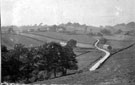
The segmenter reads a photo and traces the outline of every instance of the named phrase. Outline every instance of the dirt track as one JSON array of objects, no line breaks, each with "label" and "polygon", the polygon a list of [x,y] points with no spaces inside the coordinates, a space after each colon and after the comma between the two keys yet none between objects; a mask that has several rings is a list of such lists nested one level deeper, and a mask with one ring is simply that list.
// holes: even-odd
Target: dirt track
[{"label": "dirt track", "polygon": [[95,47],[99,50],[103,52],[105,52],[105,56],[102,58],[88,70],[92,71],[95,71],[106,59],[110,56],[110,52],[107,51],[98,47],[97,44],[99,43],[99,39],[98,38],[96,44],[95,42]]}]

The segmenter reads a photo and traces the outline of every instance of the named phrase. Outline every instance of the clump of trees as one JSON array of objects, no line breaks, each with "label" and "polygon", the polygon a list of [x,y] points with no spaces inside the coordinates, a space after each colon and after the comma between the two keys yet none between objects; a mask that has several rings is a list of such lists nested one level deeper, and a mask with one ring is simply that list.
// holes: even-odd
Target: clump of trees
[{"label": "clump of trees", "polygon": [[[69,43],[65,46],[64,47],[59,44],[60,43],[50,42],[50,43],[46,43],[41,46],[37,47],[32,47],[28,48],[21,44],[16,44],[12,50],[9,50],[6,48],[7,47],[2,45],[2,82],[6,81],[9,82],[18,82],[27,83],[34,82],[39,80],[43,80],[51,78],[52,74],[55,77],[67,75],[67,70],[77,70],[78,68],[77,64],[76,55],[73,51],[73,44],[69,45],[71,43]],[[73,41],[72,39],[71,41]],[[75,44],[75,41],[74,42]]]}]

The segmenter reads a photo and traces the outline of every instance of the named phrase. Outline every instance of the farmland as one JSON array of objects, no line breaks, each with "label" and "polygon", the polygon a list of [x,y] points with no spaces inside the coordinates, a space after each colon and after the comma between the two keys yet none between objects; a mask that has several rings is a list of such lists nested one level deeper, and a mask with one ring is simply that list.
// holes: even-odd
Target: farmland
[{"label": "farmland", "polygon": [[[115,79],[115,77],[113,75],[113,70],[112,73],[110,69],[117,69],[115,70],[119,72],[119,68],[118,70],[117,67],[113,67],[115,66],[115,62],[122,67],[123,70],[122,64],[126,62],[125,66],[128,65],[130,66],[130,63],[127,62],[131,59],[130,57],[128,60],[126,56],[132,57],[134,60],[134,58],[131,56],[135,54],[131,53],[130,52],[130,56],[129,55],[129,51],[134,52],[131,50],[135,48],[134,47],[130,49],[126,51],[122,51],[125,52],[127,52],[127,55],[122,53],[119,53],[115,55],[111,56],[111,58],[104,63],[108,63],[100,69],[94,72],[89,72],[89,70],[88,69],[101,57],[105,54],[95,49],[77,48],[74,49],[74,52],[77,54],[78,68],[79,66],[78,71],[80,71],[80,73],[77,73],[73,75],[63,77],[52,79],[47,81],[37,82],[36,83],[74,83],[89,85],[87,84],[91,83],[92,85],[96,83],[100,85],[101,83],[105,83],[105,81],[111,82],[115,82],[111,79]],[[29,33],[12,34],[3,33],[2,36],[2,44],[7,46],[10,50],[16,43],[21,43],[28,47],[41,45],[46,42],[50,42],[53,41],[58,42],[63,41],[67,41],[71,39],[74,39],[78,41],[76,42],[87,44],[91,44],[91,45],[96,41],[96,37],[94,36],[89,36],[81,34],[79,35],[68,35],[63,33],[53,32],[31,32]],[[115,37],[110,38],[112,39],[108,39],[107,43],[111,45],[114,49],[120,49],[125,47],[133,43],[134,41],[123,39],[119,40],[115,39]],[[119,63],[121,58],[124,58],[121,63]],[[124,79],[122,80],[127,83],[129,81]],[[117,82],[116,83],[122,82],[121,80]],[[125,56],[125,57],[120,58],[122,57],[120,56]],[[113,60],[113,61],[110,61],[110,59]],[[123,75],[118,75],[121,76],[123,77]],[[119,74],[115,74],[116,76]],[[110,75],[111,77],[111,78],[109,77]],[[124,60],[125,58],[125,62]],[[113,62],[113,66],[112,64]],[[85,54],[82,54],[83,53]],[[80,55],[81,54],[83,55]],[[112,58],[113,57],[115,58]]]},{"label": "farmland", "polygon": [[86,35],[75,35],[77,34],[72,35],[68,35],[63,33],[53,32],[32,32],[28,33],[31,34],[43,37],[49,38],[50,39],[63,41],[61,40],[66,41],[67,41],[71,39],[77,40],[77,42],[84,43],[91,44],[96,41],[95,40],[95,39]]},{"label": "farmland", "polygon": [[[21,33],[20,35],[16,34],[18,35],[12,34],[3,34],[2,39],[2,44],[6,45],[9,48],[13,48],[13,46],[17,43],[21,43],[28,47],[32,45],[33,46],[37,46],[41,45],[45,42],[56,41],[54,42],[58,42],[62,39],[59,38],[63,36],[65,37],[64,39],[66,40],[71,39],[74,39],[72,38],[73,37],[74,37],[75,40],[75,37],[77,36],[77,38],[79,42],[82,42],[86,43],[88,42],[84,42],[87,41],[88,41],[87,38],[89,37],[83,38],[82,37],[80,39],[81,41],[79,41],[79,37],[80,36],[81,36],[81,35],[78,36],[76,35],[71,35],[72,36],[72,37],[69,37],[67,36],[71,36],[69,35],[62,34],[64,35],[57,33],[52,33],[54,34],[50,33],[51,34],[47,33],[48,34],[44,33],[44,36],[42,32],[42,35],[37,35],[39,34],[38,31],[36,35],[36,33]],[[91,49],[85,49],[85,48],[83,49],[77,48],[73,51],[78,55],[80,55],[80,56],[77,57],[78,62],[79,61],[78,65],[80,70],[81,70],[86,67],[90,65],[89,64],[93,62],[99,58],[101,54],[102,55],[105,55],[101,52],[97,52],[97,50]],[[94,40],[95,41],[94,39],[89,39],[89,42],[90,40]],[[86,40],[85,41],[82,40],[81,39],[85,39]],[[84,53],[86,54],[81,55],[79,54],[81,54]],[[89,51],[91,52],[85,53],[86,52]],[[94,42],[92,41],[90,42],[92,43]],[[84,37],[86,36],[82,35]],[[46,36],[48,37],[45,37]]]},{"label": "farmland", "polygon": [[[45,37],[44,35],[42,36],[37,34],[31,33],[27,34],[29,33],[21,33],[20,35],[18,34],[4,34],[3,32],[2,37],[2,44],[7,46],[9,49],[13,48],[14,45],[18,43],[24,44],[26,47],[33,46],[38,46],[44,44],[42,43],[53,41],[58,42],[62,39],[59,38],[63,36],[66,38],[63,38],[68,40],[69,39],[68,35],[61,34],[61,35],[58,33],[53,33],[53,37],[51,32],[49,35],[49,33],[45,35],[49,37]],[[95,60],[101,56],[98,56],[102,54],[101,52],[97,52],[96,54],[96,49],[94,52],[94,49],[82,49],[78,48],[74,50],[76,54],[81,56],[78,56],[77,58],[79,62],[78,64],[80,68],[81,69],[86,66],[88,65]],[[78,37],[78,41],[79,39],[79,37],[77,35],[71,35],[74,37],[74,40],[76,36]],[[84,55],[79,55],[81,54],[81,53],[86,53]],[[84,52],[88,52],[86,51],[92,51],[87,53]],[[85,43],[88,43],[84,41],[82,41]],[[73,39],[72,37],[69,38]],[[80,39],[84,39],[82,38],[80,38]],[[88,40],[86,39],[85,39],[86,41]],[[79,36],[81,36],[80,34]],[[60,39],[57,39],[58,38]]]},{"label": "farmland", "polygon": [[2,76],[0,77],[2,85],[17,85],[24,84],[45,85],[135,85],[135,5],[135,0],[72,0],[2,0],[1,11],[2,11],[1,16],[2,17],[1,22],[1,57],[0,61],[1,67],[0,71]]},{"label": "farmland", "polygon": [[[21,43],[27,46],[33,45],[31,46],[37,46],[44,43],[45,42],[49,42],[53,41],[57,42],[64,41],[66,42],[71,39],[77,40],[77,42],[81,43],[88,44],[92,45],[96,40],[96,37],[94,36],[90,36],[79,34],[81,35],[68,35],[63,33],[51,32],[32,32],[28,33],[24,33],[16,34],[17,35],[13,34],[4,34],[3,32],[2,37],[2,44],[6,45],[7,47],[12,48],[15,43]],[[108,39],[108,44],[109,44],[114,48],[122,48],[127,45],[131,44],[133,41],[130,40],[130,43],[129,40],[119,38],[122,40],[118,40],[116,39],[117,37],[115,39],[115,36],[112,36],[110,39],[110,35],[108,38],[108,36],[104,36]]]},{"label": "farmland", "polygon": [[[68,35],[63,33],[53,32],[32,32],[28,33],[24,33],[21,35],[30,36],[37,39],[44,40],[42,41],[47,40],[49,42],[53,41],[57,42],[64,41],[66,42],[71,39],[77,40],[78,43],[90,44],[91,45],[95,42],[97,38],[96,36],[89,36],[84,34],[76,35],[77,34],[72,35]],[[120,35],[122,36],[118,35],[114,35],[116,36],[104,36],[108,41],[107,43],[113,47],[114,49],[121,48],[122,48],[134,42],[134,40],[132,39],[127,38],[130,36],[123,37],[125,36]],[[99,38],[100,38],[102,37],[97,37]],[[121,37],[123,38],[120,38]]]},{"label": "farmland", "polygon": [[[11,48],[13,45],[9,45],[7,44],[16,43],[21,43],[25,45],[25,43],[27,47],[28,45],[27,43],[31,44],[30,43],[34,45],[32,46],[36,46],[40,44],[40,43],[43,44],[43,42],[49,42],[53,41],[58,42],[63,41],[67,42],[68,40],[73,39],[77,40],[77,42],[83,43],[90,44],[92,45],[95,41],[95,39],[91,37],[90,39],[88,36],[84,35],[69,35],[53,32],[55,33],[49,32],[50,33],[42,32],[43,33],[39,32],[36,32],[32,33],[20,33],[20,35],[16,34],[17,35],[11,34],[4,34],[3,32],[2,37],[2,44],[4,44]],[[36,42],[38,43],[39,41],[39,44],[36,44]],[[11,40],[13,39],[14,41]],[[21,38],[22,36],[22,40]]]}]

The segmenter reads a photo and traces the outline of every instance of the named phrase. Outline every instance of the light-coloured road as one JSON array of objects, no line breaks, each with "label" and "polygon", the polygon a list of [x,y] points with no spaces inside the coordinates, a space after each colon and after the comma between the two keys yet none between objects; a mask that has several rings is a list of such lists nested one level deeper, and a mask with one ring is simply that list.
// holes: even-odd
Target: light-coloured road
[{"label": "light-coloured road", "polygon": [[105,53],[106,55],[94,64],[89,70],[91,71],[95,71],[106,59],[110,56],[110,52],[109,52],[106,50],[100,48],[96,45],[99,43],[99,39],[98,38],[96,44],[95,42],[95,47],[99,50]]}]

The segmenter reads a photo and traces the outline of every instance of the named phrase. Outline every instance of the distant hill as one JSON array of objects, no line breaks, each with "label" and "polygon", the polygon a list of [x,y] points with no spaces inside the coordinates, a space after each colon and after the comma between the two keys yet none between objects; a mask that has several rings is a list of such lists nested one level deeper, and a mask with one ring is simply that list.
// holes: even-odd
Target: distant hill
[{"label": "distant hill", "polygon": [[120,29],[126,31],[135,30],[135,22],[129,22],[131,23],[123,24],[125,23],[115,25],[113,28],[118,29]]},{"label": "distant hill", "polygon": [[[135,30],[135,22],[130,22],[126,24],[125,23],[117,24],[113,26],[108,26],[110,25],[97,27],[96,26],[92,26],[84,24],[74,23],[69,22],[64,24],[55,25],[57,28],[61,28],[62,27],[66,29],[66,31],[77,31],[75,32],[79,31],[85,33],[94,32],[92,33],[97,33],[98,32],[102,29],[108,29],[112,31],[113,32],[115,32],[120,29],[123,31],[128,31]],[[27,25],[25,26],[19,26],[21,27],[13,26],[3,26],[1,27],[2,31],[6,31],[10,28],[13,28],[15,30],[25,30],[32,29],[37,30],[38,28],[47,29],[45,28],[50,28],[54,25],[51,26],[47,25]]]}]

